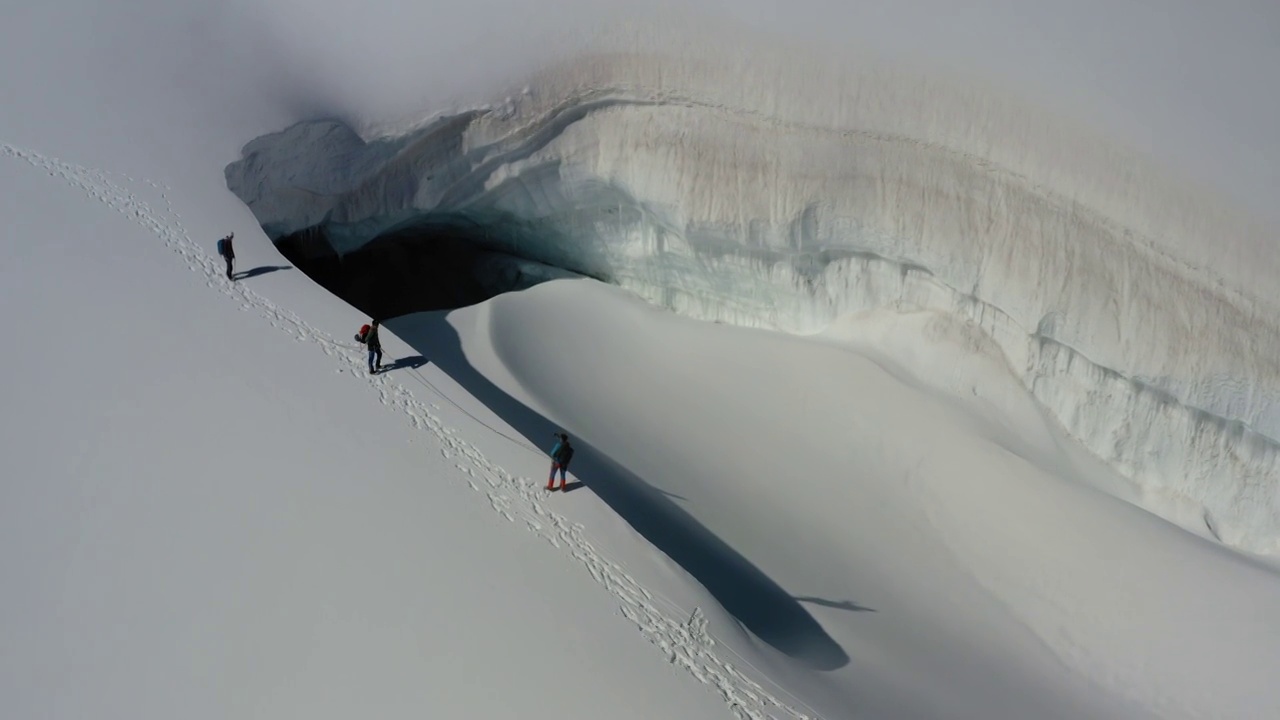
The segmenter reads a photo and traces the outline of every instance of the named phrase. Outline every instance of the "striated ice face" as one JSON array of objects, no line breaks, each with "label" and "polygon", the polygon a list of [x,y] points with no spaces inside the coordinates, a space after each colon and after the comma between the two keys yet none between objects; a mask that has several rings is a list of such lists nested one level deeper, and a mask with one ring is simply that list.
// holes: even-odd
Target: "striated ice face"
[{"label": "striated ice face", "polygon": [[642,55],[590,57],[542,72],[523,92],[493,107],[440,117],[413,131],[367,140],[336,122],[309,123],[253,141],[226,171],[228,187],[246,202],[273,240],[317,226],[340,253],[387,232],[444,217],[466,219],[486,249],[610,281],[665,307],[694,317],[798,333],[817,333],[842,316],[866,310],[940,311],[981,329],[1002,352],[1010,370],[1070,434],[1153,496],[1202,506],[1206,523],[1225,543],[1262,553],[1280,551],[1280,327],[1273,281],[1280,261],[1267,233],[1166,181],[1136,158],[1070,131],[1006,99],[982,97],[900,75],[781,64],[752,68],[750,57],[722,63]]}]

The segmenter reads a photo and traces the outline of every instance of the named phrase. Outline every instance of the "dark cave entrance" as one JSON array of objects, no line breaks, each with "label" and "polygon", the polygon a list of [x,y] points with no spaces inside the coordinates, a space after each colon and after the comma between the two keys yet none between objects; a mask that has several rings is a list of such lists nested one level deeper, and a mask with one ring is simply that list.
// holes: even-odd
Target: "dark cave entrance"
[{"label": "dark cave entrance", "polygon": [[530,287],[546,280],[574,274],[502,251],[501,237],[496,241],[492,229],[465,218],[450,216],[420,218],[387,231],[349,250],[339,251],[338,231],[328,224],[316,225],[274,240],[281,254],[321,286],[372,318],[385,319],[415,312],[449,310],[476,304],[501,294]]}]

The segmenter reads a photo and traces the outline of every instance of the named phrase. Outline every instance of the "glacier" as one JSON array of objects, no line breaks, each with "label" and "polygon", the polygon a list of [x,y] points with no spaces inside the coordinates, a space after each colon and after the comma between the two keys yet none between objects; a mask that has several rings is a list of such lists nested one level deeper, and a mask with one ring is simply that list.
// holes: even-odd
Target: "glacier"
[{"label": "glacier", "polygon": [[530,73],[489,104],[437,115],[408,126],[355,128],[336,120],[306,122],[252,141],[226,169],[226,182],[276,243],[317,244],[340,257],[389,236],[439,238],[425,228],[458,228],[486,259],[480,275],[503,278],[495,292],[571,272],[614,283],[670,310],[702,319],[813,336],[867,311],[938,312],[970,325],[999,351],[1008,370],[1067,433],[1139,488],[1140,502],[1155,512],[1190,504],[1217,539],[1240,550],[1267,555],[1280,551],[1280,337],[1274,283],[1280,264],[1270,231],[1203,189],[1178,181],[1148,159],[996,90],[874,64],[838,64],[782,50],[636,48],[562,58]]}]

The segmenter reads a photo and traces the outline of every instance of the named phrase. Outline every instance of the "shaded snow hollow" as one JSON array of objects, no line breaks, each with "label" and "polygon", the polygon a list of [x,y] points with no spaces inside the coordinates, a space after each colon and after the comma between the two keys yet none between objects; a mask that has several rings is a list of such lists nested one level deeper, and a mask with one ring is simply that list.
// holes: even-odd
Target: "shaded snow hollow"
[{"label": "shaded snow hollow", "polygon": [[936,311],[976,328],[966,351],[996,354],[1068,432],[1136,485],[1133,500],[1180,523],[1203,523],[1226,544],[1266,554],[1280,550],[1280,331],[1268,282],[1280,271],[1275,254],[1249,224],[1166,182],[1138,159],[1071,132],[1006,99],[980,96],[924,79],[877,71],[849,73],[764,56],[714,60],[642,53],[585,58],[540,72],[524,89],[492,107],[439,117],[410,132],[364,136],[336,122],[303,123],[249,143],[226,172],[227,182],[277,243],[312,234],[340,254],[442,217],[464,218],[480,230],[469,239],[491,251],[604,279],[690,317],[806,334],[827,332],[866,310]]}]

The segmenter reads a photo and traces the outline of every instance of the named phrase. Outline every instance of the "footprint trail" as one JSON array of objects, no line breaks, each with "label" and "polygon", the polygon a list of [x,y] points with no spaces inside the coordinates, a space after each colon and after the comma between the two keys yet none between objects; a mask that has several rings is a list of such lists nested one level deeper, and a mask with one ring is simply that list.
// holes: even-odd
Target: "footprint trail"
[{"label": "footprint trail", "polygon": [[[573,522],[549,506],[539,480],[512,474],[487,459],[475,446],[458,437],[432,410],[440,406],[418,400],[410,390],[389,376],[367,376],[362,353],[354,346],[340,342],[241,283],[226,280],[221,262],[190,237],[169,198],[172,189],[163,184],[70,163],[0,142],[0,156],[17,160],[64,182],[87,197],[123,215],[156,236],[210,287],[238,304],[242,311],[254,313],[297,341],[314,344],[337,364],[337,371],[368,382],[385,406],[404,414],[416,431],[430,433],[439,443],[443,457],[453,459],[458,471],[453,478],[481,496],[499,516],[541,539],[550,547],[574,559],[620,603],[621,614],[672,663],[721,696],[732,716],[746,720],[782,719],[809,720],[821,718],[797,698],[776,687],[773,694],[720,655],[732,655],[741,666],[752,667],[745,658],[717,643],[700,608],[689,611],[647,589],[592,544],[582,524]],[[430,390],[447,398],[413,370]],[[787,702],[807,707],[804,713]],[[155,206],[140,197],[140,193],[150,197]]]}]

